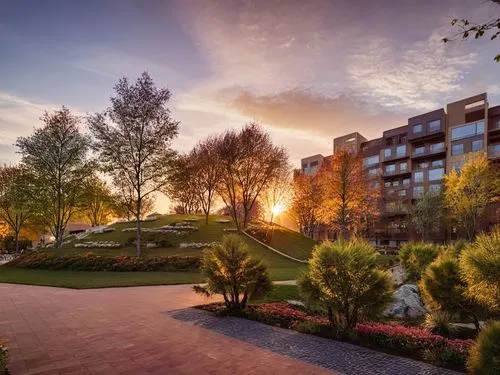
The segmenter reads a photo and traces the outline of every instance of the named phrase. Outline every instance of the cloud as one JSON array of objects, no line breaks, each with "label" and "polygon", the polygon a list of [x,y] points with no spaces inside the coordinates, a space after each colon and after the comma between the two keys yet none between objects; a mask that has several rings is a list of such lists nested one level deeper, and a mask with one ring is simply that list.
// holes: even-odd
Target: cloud
[{"label": "cloud", "polygon": [[389,108],[396,109],[432,110],[443,104],[456,92],[463,89],[466,84],[464,80],[467,72],[477,61],[478,57],[476,53],[450,50],[441,40],[442,33],[436,32],[426,40],[418,41],[409,47],[395,45],[391,40],[383,38],[371,38],[366,48],[362,52],[351,56],[348,71],[355,88],[367,92],[366,96]]}]

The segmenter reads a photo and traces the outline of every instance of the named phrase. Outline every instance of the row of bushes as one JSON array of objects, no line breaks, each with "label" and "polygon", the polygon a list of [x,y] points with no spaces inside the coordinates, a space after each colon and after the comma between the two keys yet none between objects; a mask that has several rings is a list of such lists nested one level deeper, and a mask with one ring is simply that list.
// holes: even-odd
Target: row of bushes
[{"label": "row of bushes", "polygon": [[33,251],[25,253],[7,264],[8,266],[20,268],[62,270],[93,271],[111,271],[124,272],[147,271],[188,271],[197,270],[200,265],[200,258],[196,257],[188,256],[147,257],[147,258],[131,256],[100,256],[90,252],[79,255],[68,255],[58,256],[54,253]]},{"label": "row of bushes", "polygon": [[[5,250],[9,253],[15,252],[16,248],[15,238],[12,236],[6,236],[1,239],[0,240],[0,248],[1,250]],[[19,250],[24,250],[32,246],[32,240],[20,239],[19,242]]]},{"label": "row of bushes", "polygon": [[374,347],[398,354],[415,358],[438,365],[460,370],[465,369],[469,351],[474,344],[474,340],[449,339],[439,335],[435,335],[421,328],[369,322],[358,323],[355,328],[348,334],[336,335],[332,330],[328,320],[325,316],[311,314],[299,308],[283,302],[250,305],[244,312],[245,317],[275,326],[292,329],[305,333],[336,338],[370,347]]},{"label": "row of bushes", "polygon": [[0,339],[0,375],[8,374],[7,373],[8,355],[8,349],[5,343]]}]

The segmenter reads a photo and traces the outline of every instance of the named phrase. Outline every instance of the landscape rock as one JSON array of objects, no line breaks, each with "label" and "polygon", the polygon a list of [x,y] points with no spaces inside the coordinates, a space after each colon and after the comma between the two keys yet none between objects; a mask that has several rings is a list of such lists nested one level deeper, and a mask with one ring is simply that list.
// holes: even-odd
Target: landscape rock
[{"label": "landscape rock", "polygon": [[401,264],[399,264],[389,269],[389,271],[391,274],[392,279],[393,283],[397,286],[402,285],[406,278],[406,274],[404,268]]},{"label": "landscape rock", "polygon": [[427,311],[423,302],[420,297],[418,286],[413,284],[403,284],[394,292],[394,300],[390,306],[384,311],[383,315],[388,317],[397,318],[412,318],[424,315]]}]

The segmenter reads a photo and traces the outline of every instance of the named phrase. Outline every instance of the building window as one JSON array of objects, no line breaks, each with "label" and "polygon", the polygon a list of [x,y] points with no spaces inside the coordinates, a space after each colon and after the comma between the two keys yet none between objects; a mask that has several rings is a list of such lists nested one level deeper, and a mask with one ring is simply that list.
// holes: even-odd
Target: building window
[{"label": "building window", "polygon": [[415,124],[414,126],[413,124],[412,131],[414,134],[422,132],[423,129],[422,124]]},{"label": "building window", "polygon": [[403,197],[406,196],[406,191],[407,190],[403,189],[398,191],[398,195]]},{"label": "building window", "polygon": [[399,181],[393,181],[392,184],[393,187],[398,187],[399,185]]},{"label": "building window", "polygon": [[420,197],[424,192],[424,187],[422,186],[417,186],[413,188],[413,197],[416,198]]},{"label": "building window", "polygon": [[386,157],[386,158],[391,156],[391,149],[389,148],[385,149],[384,150],[384,157]]},{"label": "building window", "polygon": [[470,137],[478,135],[484,134],[484,121],[478,121],[480,122],[460,126],[458,127],[452,128],[451,137],[452,141],[456,140]]},{"label": "building window", "polygon": [[457,144],[452,146],[452,156],[459,155],[463,154],[464,150],[464,145],[462,144]]},{"label": "building window", "polygon": [[432,144],[430,146],[430,151],[432,152],[436,152],[444,150],[444,143],[442,142],[434,144]]},{"label": "building window", "polygon": [[440,130],[441,124],[441,120],[433,120],[428,123],[428,131],[430,132],[434,132]]},{"label": "building window", "polygon": [[425,146],[419,146],[414,149],[414,153],[415,155],[424,154],[425,152]]},{"label": "building window", "polygon": [[379,155],[374,155],[376,156],[372,156],[364,158],[363,162],[365,166],[369,166],[371,165],[378,164],[379,162]]},{"label": "building window", "polygon": [[482,139],[480,140],[476,140],[472,142],[472,151],[476,152],[477,151],[481,151],[479,150],[483,149],[483,141]]},{"label": "building window", "polygon": [[314,161],[310,163],[310,167],[313,167],[318,166],[318,161]]},{"label": "building window", "polygon": [[402,180],[402,183],[405,187],[406,186],[410,185],[410,178],[406,178]]},{"label": "building window", "polygon": [[435,160],[431,162],[431,167],[440,167],[444,166],[444,160],[442,159],[438,159],[440,160]]},{"label": "building window", "polygon": [[386,173],[391,174],[389,173],[394,173],[396,170],[396,165],[394,164],[389,164],[391,165],[386,165],[385,170]]},{"label": "building window", "polygon": [[391,182],[385,182],[384,186],[387,188],[390,188],[391,186]]},{"label": "building window", "polygon": [[429,192],[433,193],[434,194],[439,194],[441,190],[441,184],[430,184],[429,187]]},{"label": "building window", "polygon": [[406,145],[401,145],[396,147],[396,155],[398,156],[402,156],[406,155]]},{"label": "building window", "polygon": [[414,177],[414,182],[417,183],[423,182],[424,178],[424,173],[421,171],[417,172],[414,172],[413,179]]},{"label": "building window", "polygon": [[435,181],[440,180],[443,178],[444,172],[444,168],[436,168],[438,169],[433,169],[429,171],[429,181]]},{"label": "building window", "polygon": [[456,161],[451,163],[451,169],[456,171],[459,172],[460,172],[463,167],[464,163],[464,161]]},{"label": "building window", "polygon": [[407,162],[402,162],[401,164],[400,162],[399,168],[401,172],[403,172],[407,171]]},{"label": "building window", "polygon": [[416,169],[424,169],[428,168],[428,163],[426,162],[421,162],[417,164],[416,165]]},{"label": "building window", "polygon": [[368,174],[370,177],[374,177],[378,175],[378,168],[372,168],[368,170]]}]

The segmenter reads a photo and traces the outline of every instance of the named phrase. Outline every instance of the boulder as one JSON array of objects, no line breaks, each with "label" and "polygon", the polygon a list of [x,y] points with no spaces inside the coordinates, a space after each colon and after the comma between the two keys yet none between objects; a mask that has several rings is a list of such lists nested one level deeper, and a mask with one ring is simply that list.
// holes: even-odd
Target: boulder
[{"label": "boulder", "polygon": [[413,284],[403,284],[393,293],[394,300],[384,312],[383,315],[388,317],[397,318],[412,318],[424,315],[427,311],[423,302],[420,297],[418,286]]}]

